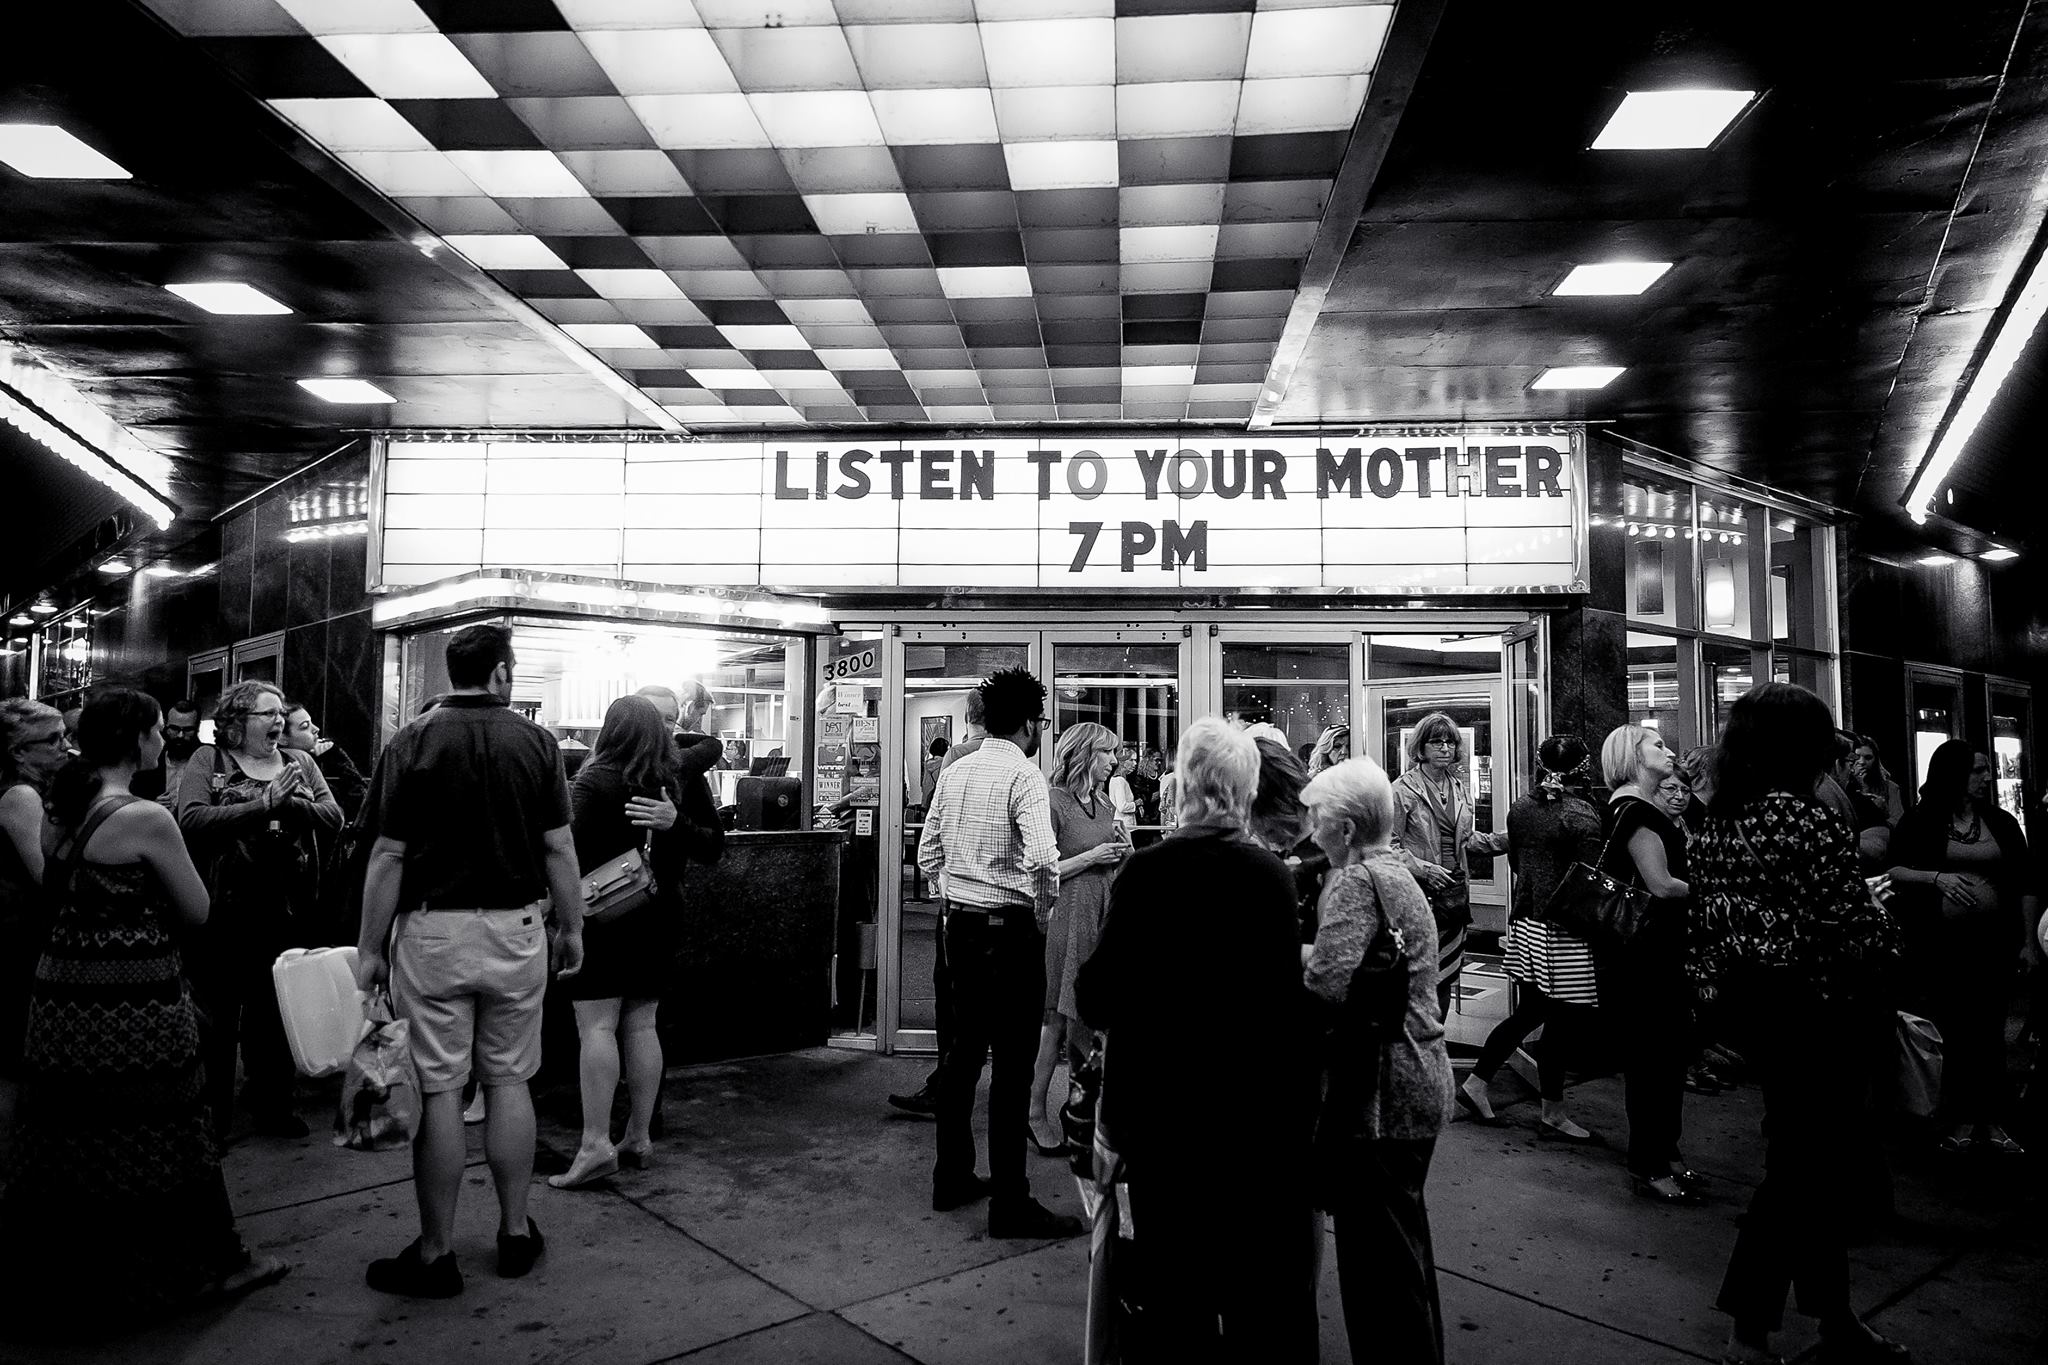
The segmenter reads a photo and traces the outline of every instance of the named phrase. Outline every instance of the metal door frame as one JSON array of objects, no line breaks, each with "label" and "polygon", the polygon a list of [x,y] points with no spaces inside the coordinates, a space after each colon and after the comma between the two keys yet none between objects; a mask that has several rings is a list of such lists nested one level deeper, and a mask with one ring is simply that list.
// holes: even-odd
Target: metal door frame
[{"label": "metal door frame", "polygon": [[[1384,751],[1385,738],[1381,699],[1390,694],[1426,698],[1438,693],[1446,697],[1481,695],[1487,697],[1491,713],[1493,771],[1491,799],[1494,831],[1505,830],[1510,783],[1505,779],[1501,759],[1504,743],[1511,735],[1505,691],[1505,660],[1500,672],[1489,678],[1482,675],[1449,675],[1408,679],[1376,680],[1365,685],[1366,705],[1364,712],[1368,748],[1354,744],[1354,753],[1365,753],[1377,759]],[[1511,881],[1502,862],[1495,860],[1495,873],[1488,883],[1472,883],[1472,904],[1507,907]],[[1400,774],[1389,772],[1390,779]]]}]

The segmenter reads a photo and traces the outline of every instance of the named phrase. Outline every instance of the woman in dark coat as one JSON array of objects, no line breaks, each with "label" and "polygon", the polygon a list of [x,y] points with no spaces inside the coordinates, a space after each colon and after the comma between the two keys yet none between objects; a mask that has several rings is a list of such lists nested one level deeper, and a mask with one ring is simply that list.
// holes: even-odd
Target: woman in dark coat
[{"label": "woman in dark coat", "polygon": [[[1292,878],[1279,857],[1251,841],[1244,829],[1260,766],[1253,740],[1217,717],[1190,724],[1179,743],[1180,822],[1170,836],[1127,857],[1113,887],[1097,948],[1076,977],[1075,995],[1084,1023],[1106,1033],[1098,1138],[1113,1145],[1125,1162],[1136,1290],[1147,1325],[1144,1358],[1175,1362],[1314,1361],[1317,1357],[1313,1225],[1307,1172],[1315,1092]],[[1249,1188],[1218,1186],[1215,1149],[1202,1136],[1213,1130],[1217,1078],[1258,1078],[1260,1124]],[[1200,1048],[1188,1046],[1188,1029],[1215,1015],[1220,1001],[1253,1026],[1222,1029]],[[1135,1361],[1138,1342],[1126,1342],[1124,1360]]]},{"label": "woman in dark coat", "polygon": [[[579,1036],[583,1134],[569,1171],[548,1179],[555,1188],[577,1188],[616,1172],[621,1164],[644,1166],[652,1151],[650,1130],[664,1065],[656,1027],[659,999],[676,952],[681,928],[680,878],[693,832],[683,785],[703,779],[680,768],[665,719],[647,696],[628,696],[611,703],[591,754],[572,785],[572,830],[580,869],[587,872],[645,843],[656,878],[656,900],[603,923],[586,923],[584,970],[563,984],[574,1004]],[[620,1143],[613,1145],[609,1117],[623,1067],[630,1112]],[[705,737],[684,755],[707,769],[719,759],[719,740]]]},{"label": "woman in dark coat", "polygon": [[1954,1154],[1979,1146],[2018,1156],[2023,1149],[1999,1125],[2004,1076],[2004,1023],[2015,989],[2015,975],[2030,929],[2021,913],[2029,864],[2026,840],[2015,820],[1993,802],[1990,759],[1963,740],[1948,740],[1934,751],[1917,806],[1901,818],[1891,841],[1896,906],[1915,951],[1911,954],[1929,1017],[1941,1031],[1943,1042],[1941,1118],[1946,1128],[1940,1150]]}]

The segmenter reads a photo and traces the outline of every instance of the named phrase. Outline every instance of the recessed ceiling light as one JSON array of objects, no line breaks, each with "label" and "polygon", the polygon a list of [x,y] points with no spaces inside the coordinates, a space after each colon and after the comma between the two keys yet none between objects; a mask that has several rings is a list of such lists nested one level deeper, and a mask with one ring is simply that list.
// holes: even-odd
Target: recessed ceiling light
[{"label": "recessed ceiling light", "polygon": [[13,617],[9,618],[9,624],[15,626],[29,626],[34,624],[34,618],[23,612],[17,612]]},{"label": "recessed ceiling light", "polygon": [[1671,262],[1608,262],[1577,265],[1553,291],[1553,296],[1594,296],[1639,295],[1671,268]]},{"label": "recessed ceiling light", "polygon": [[164,564],[153,564],[145,567],[142,571],[145,576],[161,578],[168,578],[181,576],[180,571],[174,567]]},{"label": "recessed ceiling light", "polygon": [[100,573],[111,575],[122,575],[132,572],[132,567],[126,560],[119,557],[115,557],[104,561],[97,566]]},{"label": "recessed ceiling light", "polygon": [[1991,562],[2000,562],[2018,558],[2019,552],[2008,547],[2000,546],[1995,546],[1980,553],[1977,557],[1981,560]]},{"label": "recessed ceiling light", "polygon": [[1529,386],[1533,390],[1595,390],[1603,388],[1623,372],[1624,367],[1602,366],[1565,366],[1548,368]]},{"label": "recessed ceiling light", "polygon": [[1938,567],[1950,565],[1956,562],[1955,557],[1944,553],[1933,553],[1918,558],[1916,561],[1919,565],[1929,567]]},{"label": "recessed ceiling light", "polygon": [[302,388],[329,403],[342,404],[387,404],[396,402],[395,398],[369,382],[358,379],[340,379],[319,378],[297,380]]},{"label": "recessed ceiling light", "polygon": [[217,281],[173,284],[165,286],[167,290],[211,313],[222,315],[280,315],[292,313],[292,309],[249,285],[231,281]]},{"label": "recessed ceiling light", "polygon": [[1739,113],[1750,104],[1758,92],[1747,90],[1683,89],[1629,92],[1591,146],[1596,150],[1698,149],[1709,146]]},{"label": "recessed ceiling light", "polygon": [[0,124],[0,161],[29,178],[119,180],[132,178],[130,172],[61,127],[44,124]]},{"label": "recessed ceiling light", "polygon": [[54,614],[57,609],[54,604],[45,599],[36,601],[30,605],[29,611],[36,615],[43,616]]}]

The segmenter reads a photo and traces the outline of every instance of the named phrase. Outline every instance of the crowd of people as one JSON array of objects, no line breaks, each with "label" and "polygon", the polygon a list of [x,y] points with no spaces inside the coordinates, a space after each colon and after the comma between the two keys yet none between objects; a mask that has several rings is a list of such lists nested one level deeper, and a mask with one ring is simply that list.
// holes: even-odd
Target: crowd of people
[{"label": "crowd of people", "polygon": [[[1871,750],[1804,688],[1765,683],[1732,704],[1715,749],[1675,756],[1653,728],[1622,724],[1598,742],[1550,735],[1501,832],[1478,830],[1462,731],[1447,714],[1417,721],[1391,776],[1332,725],[1303,753],[1271,726],[1198,718],[1161,763],[1094,722],[1066,726],[1041,772],[1047,694],[1028,671],[1003,670],[970,693],[968,736],[928,755],[918,864],[940,899],[938,1067],[923,1092],[891,1101],[937,1118],[930,1205],[943,1212],[986,1200],[991,1238],[1065,1238],[1085,1227],[1033,1198],[1028,1151],[1070,1159],[1095,1227],[1088,1358],[1314,1359],[1325,1214],[1354,1356],[1441,1362],[1444,1342],[1425,1189],[1438,1139],[1455,1114],[1497,1123],[1490,1083],[1538,1027],[1539,1138],[1601,1145],[1566,1109],[1566,1069],[1596,1034],[1610,1038],[1624,1080],[1627,1178],[1645,1200],[1693,1206],[1706,1183],[1682,1155],[1684,1095],[1738,1067],[1762,1090],[1767,1157],[1716,1302],[1733,1321],[1724,1360],[1762,1362],[1793,1290],[1833,1363],[1905,1360],[1850,1311],[1847,1243],[1871,1195],[1878,1064],[1900,1005],[1926,1013],[1946,1040],[1938,1150],[2018,1154],[2003,1124],[2003,1025],[2020,953],[2034,953],[2042,876],[2017,823],[1992,801],[1990,761],[1959,740],[1937,749],[1910,811]],[[409,1022],[422,1103],[413,1152],[419,1235],[366,1270],[373,1288],[423,1298],[463,1291],[451,1237],[464,1160],[464,1090],[475,1086],[499,1211],[496,1273],[523,1276],[546,1246],[529,1209],[542,1012],[552,983],[576,1017],[582,1138],[556,1188],[578,1189],[651,1159],[663,1064],[656,1011],[679,936],[682,866],[719,857],[722,829],[705,779],[725,748],[699,731],[711,694],[695,683],[617,698],[572,784],[552,737],[508,708],[517,658],[506,628],[460,630],[446,647],[450,689],[387,743],[368,781],[273,684],[240,682],[221,697],[205,744],[196,707],[109,688],[84,705],[75,725],[35,701],[0,701],[0,1100],[9,1144],[7,1292],[90,1311],[105,1326],[275,1282],[287,1264],[249,1253],[237,1235],[219,1164],[239,1094],[256,1135],[303,1136],[269,966],[283,947],[326,940],[344,915],[361,985]],[[1518,999],[1458,1084],[1444,1033],[1470,929],[1473,866],[1505,853],[1515,881],[1503,953]],[[1256,1077],[1255,1179],[1221,1199],[1206,1144],[1219,1078]],[[634,868],[647,907],[585,925],[583,875],[614,862]],[[971,1115],[988,1068],[987,1178],[980,1175]],[[1146,799],[1169,803],[1157,842],[1132,844]],[[118,1274],[79,1281],[75,1265],[111,1256]]]}]

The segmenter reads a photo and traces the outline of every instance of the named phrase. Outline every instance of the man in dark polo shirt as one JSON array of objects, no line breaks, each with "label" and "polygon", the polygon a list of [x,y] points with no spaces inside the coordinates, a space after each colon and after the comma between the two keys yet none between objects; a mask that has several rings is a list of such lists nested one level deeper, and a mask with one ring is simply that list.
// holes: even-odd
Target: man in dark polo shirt
[{"label": "man in dark polo shirt", "polygon": [[463,1284],[450,1243],[465,1159],[461,1093],[473,1068],[487,1097],[485,1147],[501,1210],[496,1272],[506,1278],[524,1275],[540,1256],[544,1239],[525,1209],[534,1166],[535,1119],[527,1083],[539,1068],[541,1013],[548,972],[547,900],[551,895],[558,926],[555,948],[559,975],[572,976],[582,964],[582,906],[566,785],[556,744],[548,733],[507,709],[516,661],[508,628],[478,624],[455,633],[446,650],[451,690],[434,710],[401,729],[379,758],[374,779],[374,839],[365,880],[357,977],[365,991],[388,983],[397,1015],[408,1020],[423,1104],[412,1155],[421,1234],[397,1256],[371,1262],[366,1280],[376,1290],[422,1297],[452,1297]]}]

